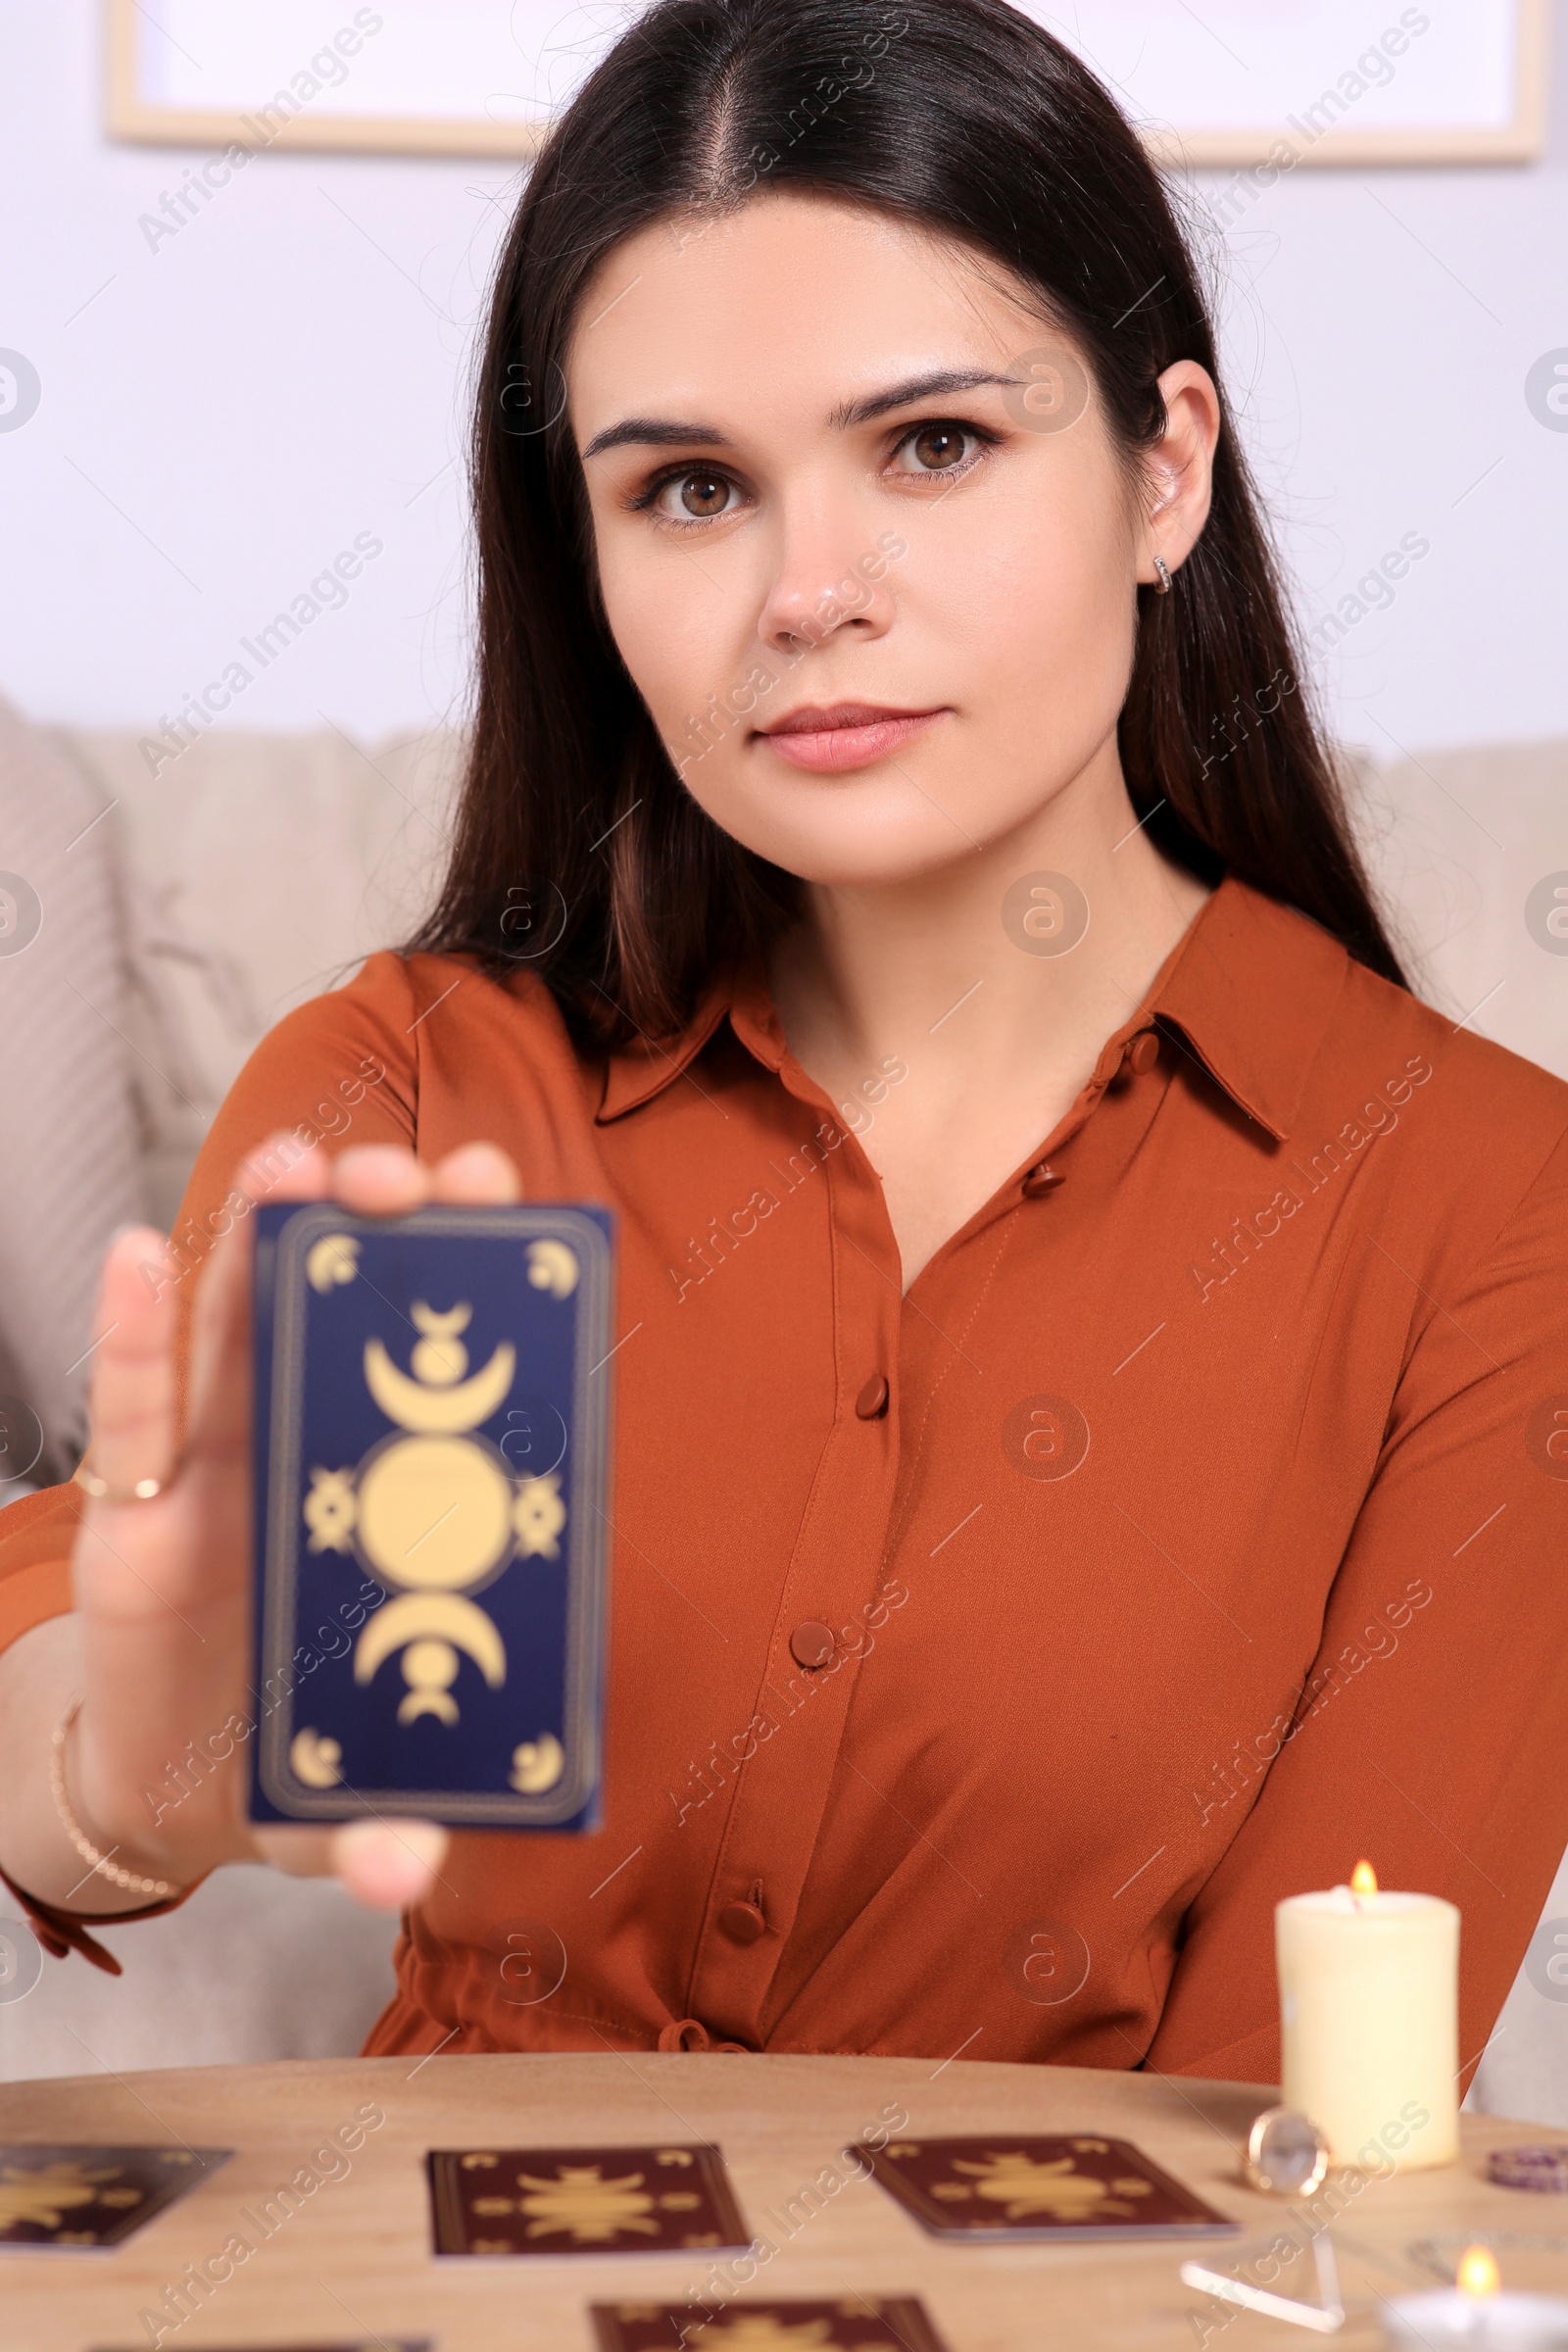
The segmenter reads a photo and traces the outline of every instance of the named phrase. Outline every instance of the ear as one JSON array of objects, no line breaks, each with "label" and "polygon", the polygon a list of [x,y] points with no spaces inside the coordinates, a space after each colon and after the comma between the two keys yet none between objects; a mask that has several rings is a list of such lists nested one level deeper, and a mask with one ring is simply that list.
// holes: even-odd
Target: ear
[{"label": "ear", "polygon": [[1147,487],[1136,541],[1138,580],[1145,583],[1155,582],[1154,557],[1161,557],[1173,574],[1186,559],[1205,523],[1210,507],[1213,456],[1220,430],[1219,395],[1208,372],[1195,361],[1178,361],[1157,379],[1166,414],[1166,426],[1159,438],[1140,455]]}]

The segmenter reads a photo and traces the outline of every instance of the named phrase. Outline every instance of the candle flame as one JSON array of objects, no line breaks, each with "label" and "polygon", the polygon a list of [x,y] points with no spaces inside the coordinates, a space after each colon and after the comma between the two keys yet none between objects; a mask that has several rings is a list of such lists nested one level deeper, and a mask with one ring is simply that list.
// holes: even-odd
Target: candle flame
[{"label": "candle flame", "polygon": [[1378,1892],[1378,1884],[1374,1868],[1363,1858],[1356,1864],[1350,1879],[1351,1892],[1357,1895],[1368,1895]]},{"label": "candle flame", "polygon": [[1490,2248],[1476,2243],[1465,2250],[1457,2266],[1456,2284],[1460,2291],[1472,2297],[1486,2297],[1497,2293],[1499,2285],[1499,2272],[1495,2259]]}]

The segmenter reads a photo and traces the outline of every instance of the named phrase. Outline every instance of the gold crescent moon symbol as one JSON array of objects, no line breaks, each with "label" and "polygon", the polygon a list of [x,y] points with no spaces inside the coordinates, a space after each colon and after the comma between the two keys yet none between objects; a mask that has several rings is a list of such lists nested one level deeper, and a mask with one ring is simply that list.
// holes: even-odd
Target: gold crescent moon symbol
[{"label": "gold crescent moon symbol", "polygon": [[580,1269],[576,1254],[564,1241],[546,1238],[529,1244],[527,1252],[530,1284],[534,1287],[549,1290],[556,1298],[567,1298],[578,1284]]},{"label": "gold crescent moon symbol", "polygon": [[507,1341],[498,1346],[488,1364],[459,1386],[435,1389],[421,1385],[393,1363],[379,1338],[370,1338],[365,1348],[365,1377],[372,1397],[389,1419],[404,1429],[423,1434],[452,1434],[475,1429],[496,1412],[512,1387],[515,1361],[515,1348]]},{"label": "gold crescent moon symbol", "polygon": [[341,1783],[341,1746],[334,1739],[321,1737],[312,1729],[302,1729],[295,1736],[289,1748],[289,1764],[296,1778],[310,1788],[319,1789],[329,1788]]},{"label": "gold crescent moon symbol", "polygon": [[306,1256],[306,1277],[319,1294],[326,1295],[333,1287],[351,1282],[357,1274],[360,1246],[358,1240],[348,1235],[339,1233],[323,1236],[313,1245]]},{"label": "gold crescent moon symbol", "polygon": [[355,1650],[354,1673],[356,1683],[368,1683],[382,1662],[407,1643],[421,1637],[436,1637],[465,1651],[475,1661],[491,1689],[502,1688],[506,1679],[506,1654],[501,1636],[488,1616],[473,1602],[454,1593],[409,1592],[387,1601],[369,1615]]},{"label": "gold crescent moon symbol", "polygon": [[556,1785],[562,1776],[564,1763],[564,1753],[561,1741],[547,1731],[536,1741],[519,1743],[514,1751],[511,1781],[514,1788],[522,1793],[540,1793]]}]

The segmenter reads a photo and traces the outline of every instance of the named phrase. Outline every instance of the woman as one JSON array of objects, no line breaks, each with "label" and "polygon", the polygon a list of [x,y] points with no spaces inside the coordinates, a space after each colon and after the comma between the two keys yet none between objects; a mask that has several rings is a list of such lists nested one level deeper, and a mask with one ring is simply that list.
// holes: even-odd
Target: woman
[{"label": "woman", "polygon": [[[1276,2076],[1271,1906],[1372,1856],[1387,1883],[1443,1891],[1463,1906],[1465,2057],[1485,2043],[1568,1836],[1560,1482],[1543,1432],[1564,1360],[1568,1089],[1415,1001],[1369,896],[1298,667],[1185,246],[1134,134],[1081,64],[998,0],[662,0],[593,74],[539,157],[500,269],[475,434],[482,628],[475,743],[444,890],[419,938],[279,1024],[214,1122],[172,1240],[134,1230],[107,1254],[93,1389],[92,1479],[14,1504],[4,1520],[4,1868],[57,1945],[90,1943],[83,1920],[161,1908],[219,1862],[261,1854],[407,1911],[396,1996],[370,2047],[824,2048]],[[417,1823],[253,1833],[244,1825],[248,1204],[329,1193],[369,1213],[521,1195],[610,1202],[620,1234],[613,1624],[605,1831],[593,1838],[442,1836]],[[312,1114],[328,1090],[350,1110],[329,1152]],[[188,1424],[176,1415],[193,1295]]]}]

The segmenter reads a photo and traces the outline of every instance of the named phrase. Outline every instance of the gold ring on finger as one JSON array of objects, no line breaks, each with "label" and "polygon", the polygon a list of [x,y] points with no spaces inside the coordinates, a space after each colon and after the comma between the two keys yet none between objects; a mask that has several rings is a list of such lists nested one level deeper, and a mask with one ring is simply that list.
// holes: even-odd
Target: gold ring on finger
[{"label": "gold ring on finger", "polygon": [[169,1491],[174,1482],[178,1465],[164,1479],[149,1477],[138,1480],[129,1486],[116,1486],[89,1468],[84,1458],[73,1473],[73,1479],[91,1498],[106,1500],[114,1504],[124,1504],[152,1499]]}]

